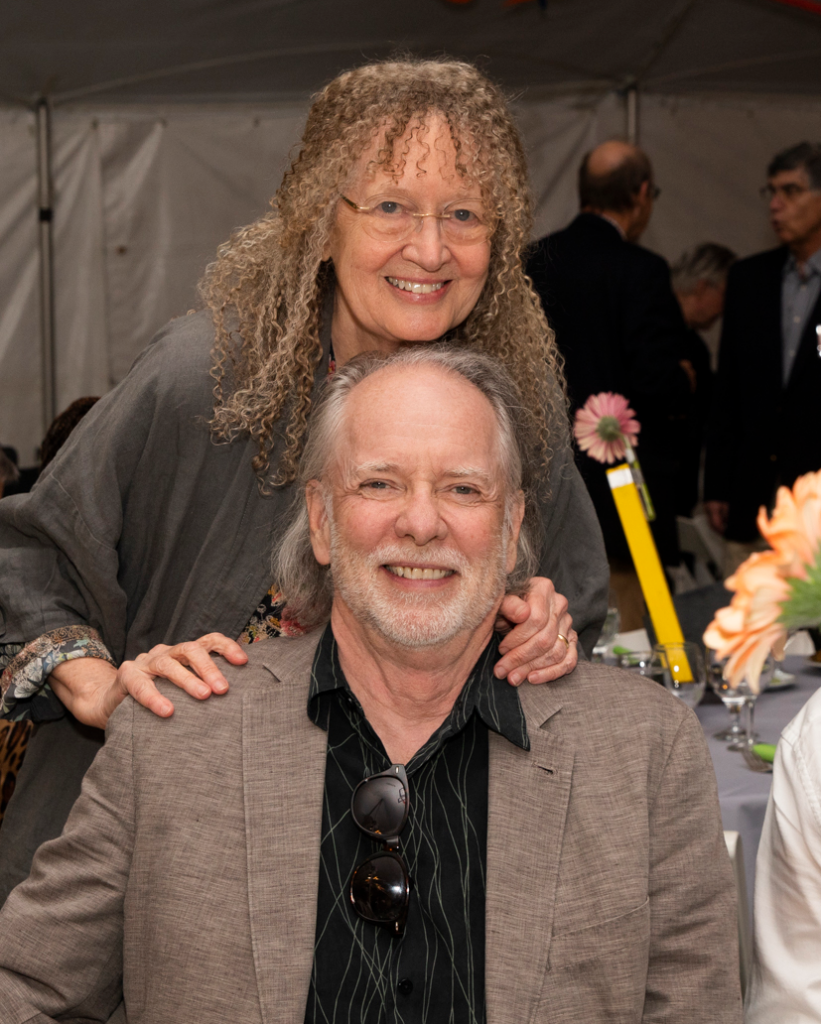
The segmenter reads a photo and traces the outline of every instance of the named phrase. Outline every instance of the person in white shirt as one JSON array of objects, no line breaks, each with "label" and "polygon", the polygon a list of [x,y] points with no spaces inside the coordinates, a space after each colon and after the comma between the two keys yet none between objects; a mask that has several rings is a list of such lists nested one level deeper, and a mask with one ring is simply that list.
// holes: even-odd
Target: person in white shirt
[{"label": "person in white shirt", "polygon": [[773,783],[757,858],[754,908],[755,924],[755,951],[753,975],[748,998],[747,1024],[797,1024],[821,1021],[821,690],[815,694],[782,733],[775,757]]}]

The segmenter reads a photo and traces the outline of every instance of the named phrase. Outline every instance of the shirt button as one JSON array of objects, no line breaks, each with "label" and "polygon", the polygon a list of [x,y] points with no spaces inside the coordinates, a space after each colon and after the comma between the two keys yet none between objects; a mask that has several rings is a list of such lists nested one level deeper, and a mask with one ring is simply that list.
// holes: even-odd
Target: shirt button
[{"label": "shirt button", "polygon": [[409,979],[405,978],[398,982],[397,989],[400,994],[404,996],[410,995],[413,989],[413,982]]}]

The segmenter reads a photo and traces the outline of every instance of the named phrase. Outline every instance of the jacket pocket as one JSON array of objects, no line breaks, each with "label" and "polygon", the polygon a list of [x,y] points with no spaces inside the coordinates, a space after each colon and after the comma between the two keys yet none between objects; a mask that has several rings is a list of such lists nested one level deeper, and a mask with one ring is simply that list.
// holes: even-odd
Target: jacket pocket
[{"label": "jacket pocket", "polygon": [[549,965],[534,1022],[595,1024],[600,1021],[612,1024],[640,1021],[644,1003],[649,950],[650,906],[647,898],[643,904],[621,915],[582,929],[553,935],[549,956]]}]

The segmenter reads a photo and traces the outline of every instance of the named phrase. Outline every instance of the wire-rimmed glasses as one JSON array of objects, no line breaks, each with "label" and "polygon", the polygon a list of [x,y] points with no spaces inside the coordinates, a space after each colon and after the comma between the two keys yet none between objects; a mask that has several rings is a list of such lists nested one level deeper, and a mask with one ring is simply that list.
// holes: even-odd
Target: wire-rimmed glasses
[{"label": "wire-rimmed glasses", "polygon": [[352,210],[363,215],[363,223],[366,231],[376,240],[401,242],[419,230],[425,218],[435,218],[439,223],[444,237],[450,244],[469,245],[485,241],[489,238],[492,228],[481,201],[477,199],[455,201],[441,212],[420,212],[409,199],[386,196],[378,196],[371,199],[367,205],[361,206],[340,193],[340,198]]}]

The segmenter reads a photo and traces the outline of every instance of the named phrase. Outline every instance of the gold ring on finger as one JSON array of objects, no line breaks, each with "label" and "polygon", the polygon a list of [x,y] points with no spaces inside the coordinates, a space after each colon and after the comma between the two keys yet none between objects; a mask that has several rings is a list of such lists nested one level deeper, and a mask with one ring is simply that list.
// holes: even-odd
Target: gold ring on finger
[{"label": "gold ring on finger", "polygon": [[570,640],[560,632],[558,634],[558,639],[562,640],[565,644],[568,650],[570,646]]}]

